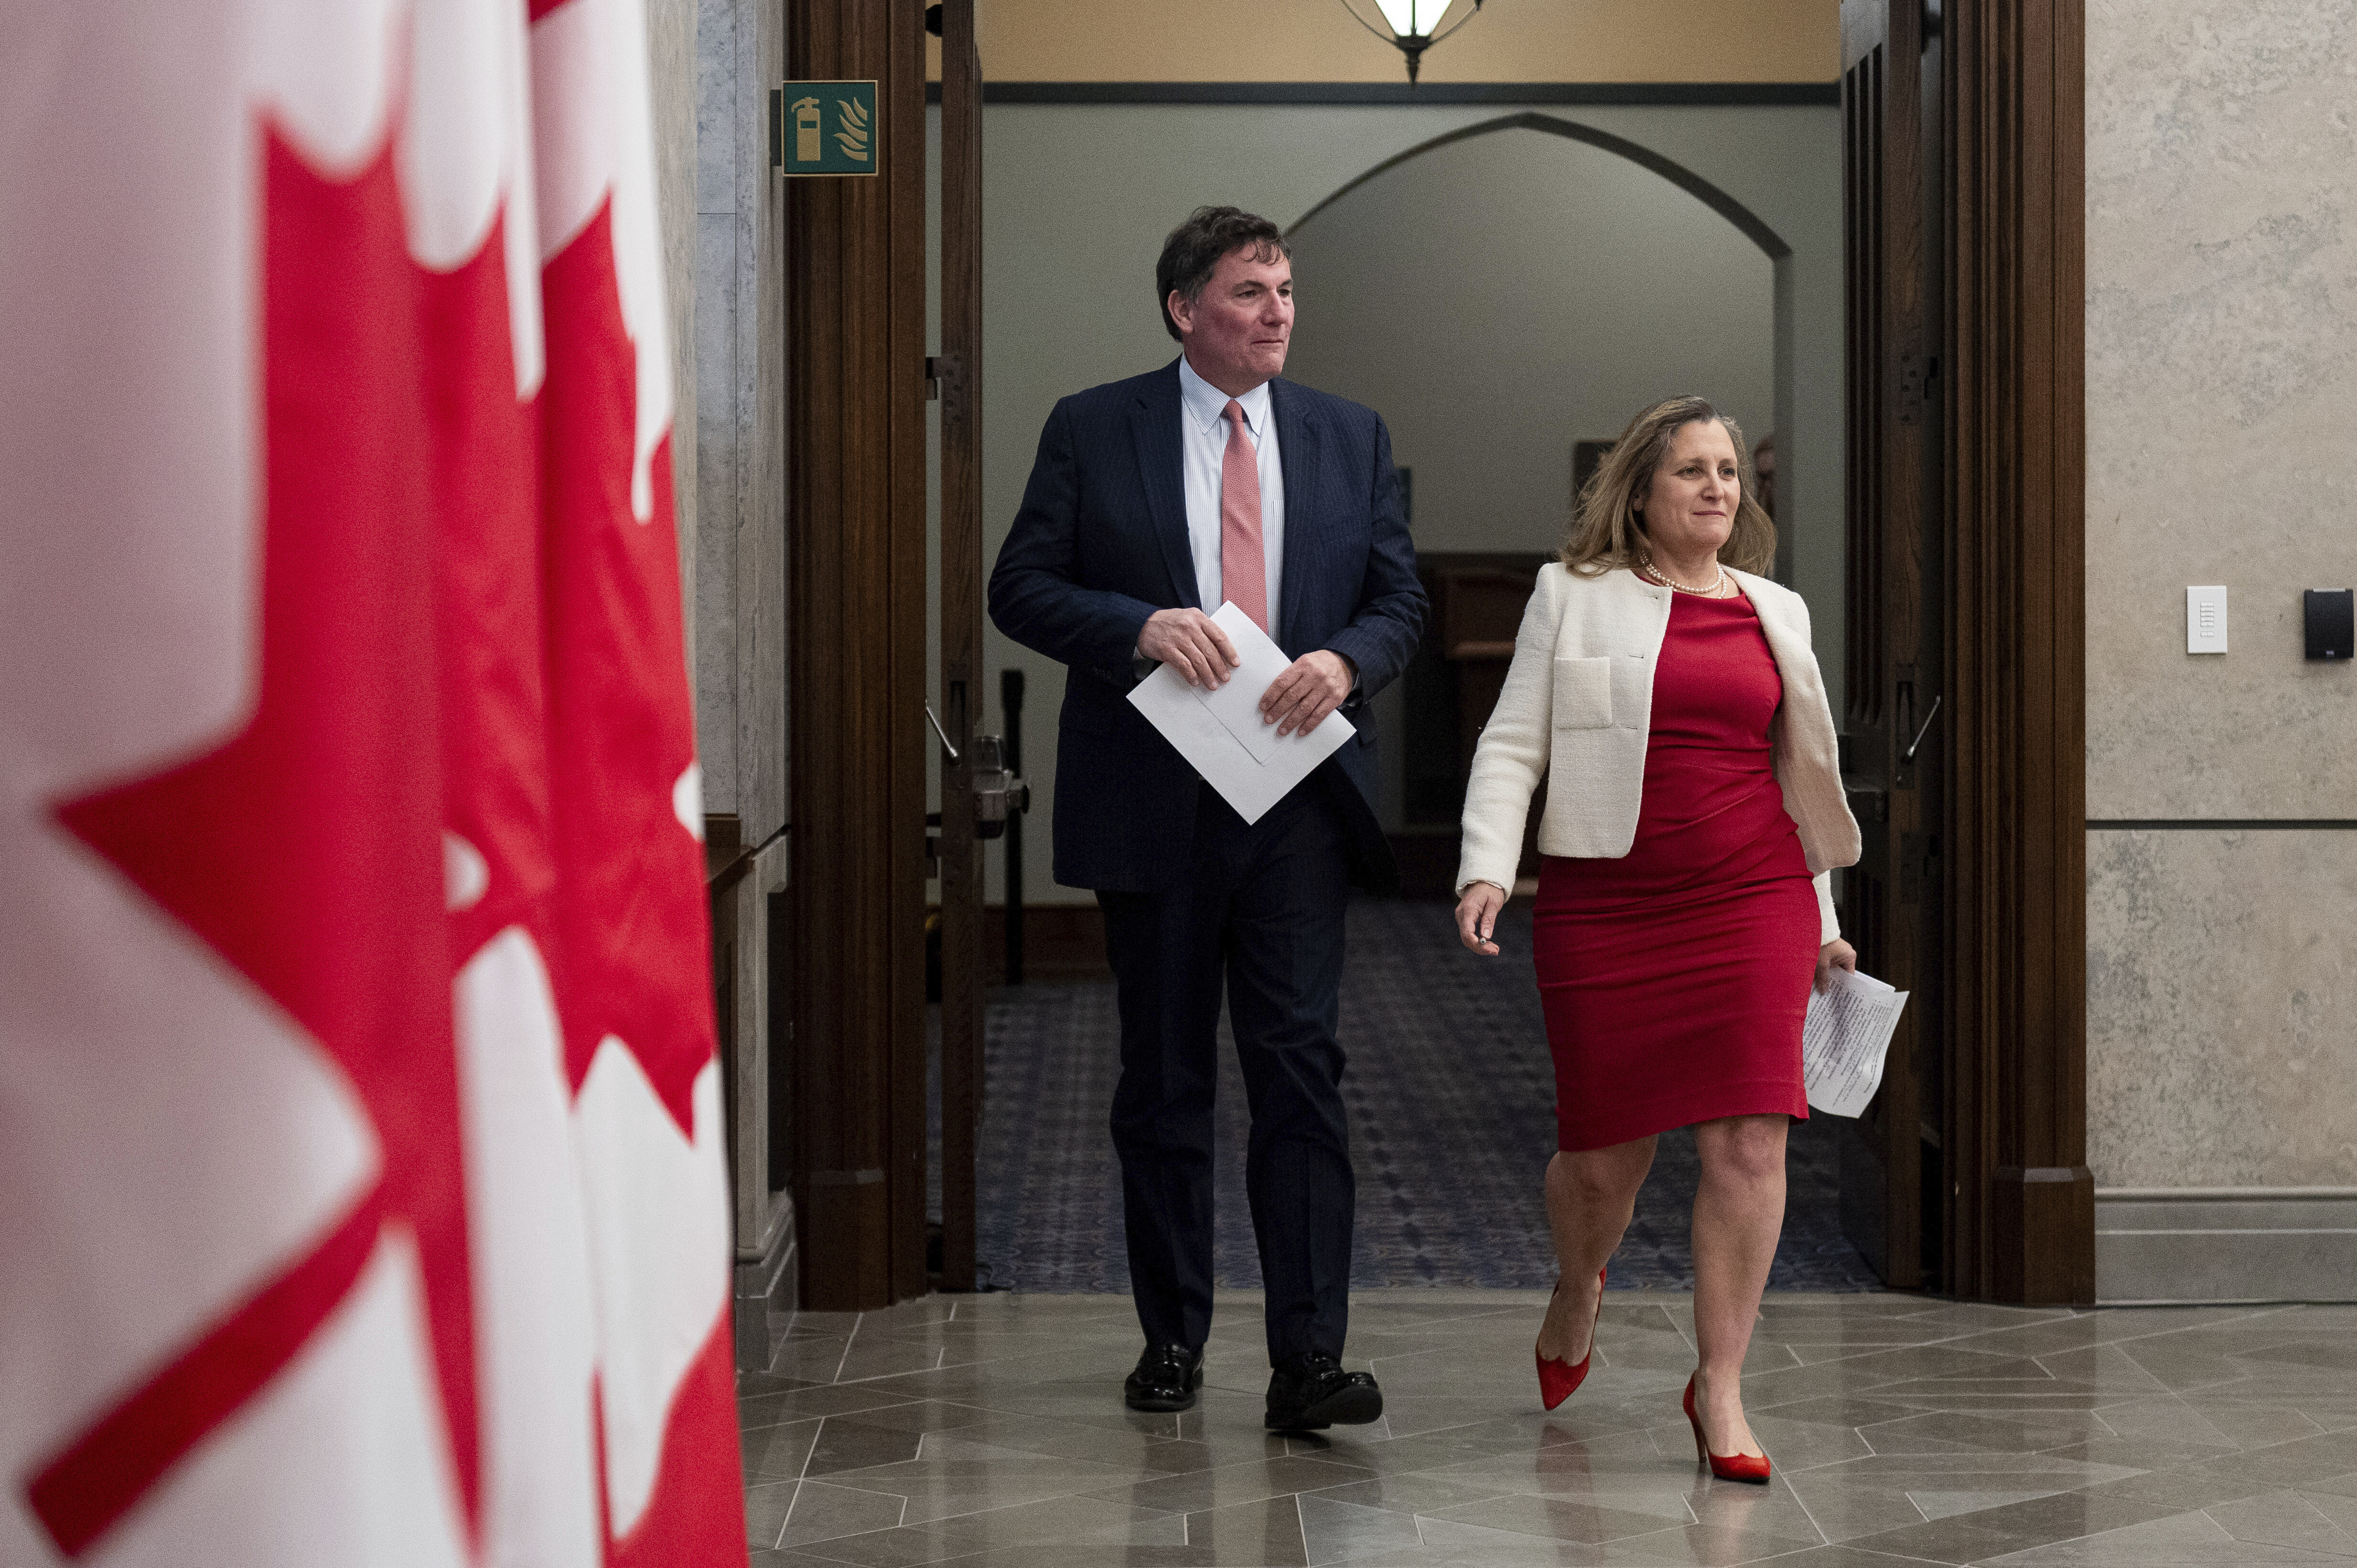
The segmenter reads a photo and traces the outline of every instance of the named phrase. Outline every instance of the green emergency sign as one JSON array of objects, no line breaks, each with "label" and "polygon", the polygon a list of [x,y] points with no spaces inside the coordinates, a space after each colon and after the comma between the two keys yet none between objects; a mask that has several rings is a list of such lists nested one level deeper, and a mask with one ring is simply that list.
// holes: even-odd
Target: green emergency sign
[{"label": "green emergency sign", "polygon": [[775,115],[772,142],[772,165],[786,177],[873,176],[880,164],[880,126],[877,111],[877,83],[873,81],[786,81],[771,95]]}]

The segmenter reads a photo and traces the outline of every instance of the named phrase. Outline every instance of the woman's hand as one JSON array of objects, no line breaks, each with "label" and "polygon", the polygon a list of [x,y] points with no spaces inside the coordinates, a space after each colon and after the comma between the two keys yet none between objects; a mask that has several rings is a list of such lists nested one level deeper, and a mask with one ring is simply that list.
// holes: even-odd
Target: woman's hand
[{"label": "woman's hand", "polygon": [[1831,987],[1831,971],[1836,967],[1853,972],[1857,970],[1857,951],[1847,941],[1837,939],[1820,947],[1814,978],[1814,990],[1822,994]]},{"label": "woman's hand", "polygon": [[1469,950],[1487,955],[1497,955],[1501,950],[1491,940],[1497,916],[1507,901],[1508,892],[1491,883],[1478,881],[1468,885],[1457,907],[1456,918],[1463,945]]}]

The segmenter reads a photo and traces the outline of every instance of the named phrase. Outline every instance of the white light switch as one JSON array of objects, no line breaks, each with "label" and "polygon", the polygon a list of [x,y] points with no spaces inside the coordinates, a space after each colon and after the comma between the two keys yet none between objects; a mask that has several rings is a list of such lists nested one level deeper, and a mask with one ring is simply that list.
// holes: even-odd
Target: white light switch
[{"label": "white light switch", "polygon": [[2224,653],[2228,651],[2228,622],[2227,588],[2223,585],[2190,586],[2187,589],[2187,650],[2189,654]]}]

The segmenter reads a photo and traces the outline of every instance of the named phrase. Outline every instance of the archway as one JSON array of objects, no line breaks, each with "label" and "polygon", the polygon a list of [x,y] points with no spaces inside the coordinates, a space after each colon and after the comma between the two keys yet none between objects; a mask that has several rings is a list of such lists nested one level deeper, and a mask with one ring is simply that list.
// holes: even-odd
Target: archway
[{"label": "archway", "polygon": [[[1743,201],[1678,160],[1622,135],[1544,112],[1521,112],[1450,130],[1382,159],[1313,204],[1289,225],[1308,301],[1287,373],[1383,410],[1407,465],[1418,421],[1414,378],[1370,373],[1382,357],[1366,349],[1451,302],[1429,295],[1384,300],[1389,331],[1369,335],[1360,316],[1318,308],[1381,269],[1401,276],[1417,270],[1415,220],[1444,202],[1495,242],[1501,227],[1526,242],[1554,224],[1577,270],[1545,280],[1558,299],[1531,285],[1549,258],[1526,242],[1519,297],[1501,298],[1512,335],[1494,338],[1483,357],[1578,343],[1577,365],[1599,395],[1582,400],[1531,394],[1504,405],[1522,424],[1557,415],[1578,425],[1574,440],[1609,437],[1638,405],[1670,392],[1704,392],[1737,415],[1752,437],[1790,430],[1794,371],[1791,244]],[[1507,547],[1498,541],[1456,542],[1450,522],[1429,510],[1445,499],[1427,485],[1417,493],[1419,543],[1442,548]],[[1389,204],[1391,222],[1366,211],[1376,193],[1406,183],[1425,188]],[[1361,244],[1318,245],[1320,233],[1354,218]],[[1616,224],[1658,252],[1641,261],[1604,231]],[[1793,580],[1789,536],[1780,552],[1776,575]],[[1502,150],[1521,144],[1520,167],[1501,169]],[[1447,435],[1454,449],[1470,445],[1463,422]],[[1494,507],[1511,499],[1491,484],[1479,499]],[[1534,497],[1527,474],[1512,500],[1526,506]],[[1651,371],[1631,361],[1670,349]],[[1531,150],[1548,145],[1577,156],[1534,156]],[[1549,504],[1550,530],[1561,520],[1556,497]],[[1783,479],[1792,480],[1789,436]],[[1814,585],[1823,597],[1837,578]],[[1522,393],[1535,390],[1526,370]]]},{"label": "archway", "polygon": [[1434,138],[1360,174],[1317,205],[1289,231],[1302,301],[1287,374],[1381,411],[1408,486],[1416,545],[1437,610],[1434,638],[1412,671],[1375,698],[1385,789],[1380,810],[1416,892],[1446,891],[1469,750],[1494,697],[1524,592],[1504,577],[1526,577],[1559,544],[1575,481],[1637,408],[1675,392],[1707,394],[1756,438],[1775,422],[1774,262],[1783,242],[1739,204],[1657,153],[1552,116],[1520,113]]},{"label": "archway", "polygon": [[1359,187],[1409,161],[1449,145],[1508,130],[1525,129],[1584,143],[1609,152],[1655,174],[1704,202],[1748,237],[1772,261],[1790,257],[1792,248],[1767,223],[1729,193],[1679,162],[1639,143],[1588,125],[1538,112],[1523,112],[1452,130],[1384,159],[1350,181],[1297,218],[1287,231],[1295,231]]}]

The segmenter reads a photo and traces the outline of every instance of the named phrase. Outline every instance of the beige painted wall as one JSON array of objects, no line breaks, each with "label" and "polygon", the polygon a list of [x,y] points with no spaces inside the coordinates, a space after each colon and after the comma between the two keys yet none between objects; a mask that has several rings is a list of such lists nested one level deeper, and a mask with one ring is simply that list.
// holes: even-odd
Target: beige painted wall
[{"label": "beige painted wall", "polygon": [[1396,462],[1414,470],[1415,537],[1420,550],[1548,552],[1559,543],[1568,515],[1571,443],[1614,437],[1641,405],[1689,390],[1712,397],[1756,437],[1773,428],[1773,262],[1758,245],[1696,198],[1614,153],[1557,135],[1518,128],[1437,148],[1361,185],[1293,231],[1300,308],[1286,374],[1379,410],[1390,428]]},{"label": "beige painted wall", "polygon": [[[2088,9],[2088,805],[2090,820],[2357,819],[2357,670],[2301,660],[2299,590],[2357,585],[2357,532],[2344,491],[2357,397],[2357,123],[2348,112],[2357,13],[2345,0],[2094,0]],[[2088,843],[2090,1160],[2101,1186],[2357,1185],[2357,831],[2153,831],[2093,830]],[[2207,583],[2230,587],[2230,653],[2198,657],[2184,652],[2184,587]]]},{"label": "beige painted wall", "polygon": [[[997,81],[1405,81],[1403,56],[1353,22],[1336,0],[978,0],[978,38],[986,76]],[[1827,81],[1838,77],[1838,0],[1490,0],[1479,16],[1425,56],[1421,79],[1426,82]],[[1354,0],[1361,16],[1376,14],[1371,0]]]}]

